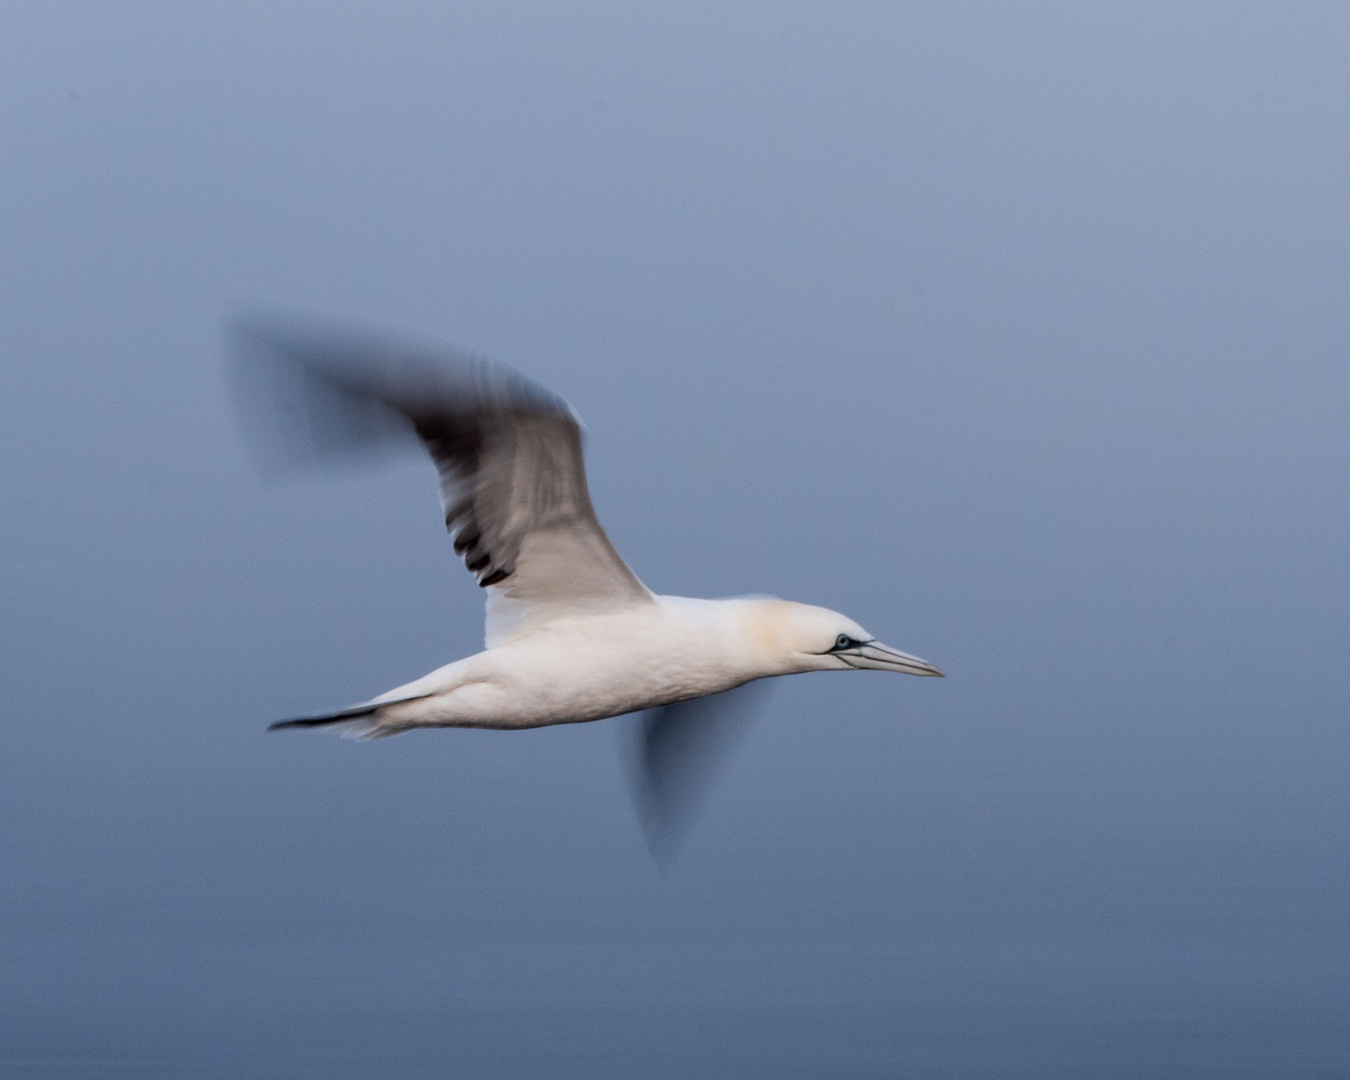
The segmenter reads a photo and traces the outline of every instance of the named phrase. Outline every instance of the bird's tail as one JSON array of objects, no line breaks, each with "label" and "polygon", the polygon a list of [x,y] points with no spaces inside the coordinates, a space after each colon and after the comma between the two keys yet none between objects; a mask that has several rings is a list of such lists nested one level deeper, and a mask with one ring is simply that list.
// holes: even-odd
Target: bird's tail
[{"label": "bird's tail", "polygon": [[360,704],[332,712],[275,722],[268,726],[268,731],[298,728],[327,728],[341,733],[344,737],[368,740],[384,738],[404,732],[409,728],[380,724],[378,720],[378,712],[391,702],[380,701]]}]

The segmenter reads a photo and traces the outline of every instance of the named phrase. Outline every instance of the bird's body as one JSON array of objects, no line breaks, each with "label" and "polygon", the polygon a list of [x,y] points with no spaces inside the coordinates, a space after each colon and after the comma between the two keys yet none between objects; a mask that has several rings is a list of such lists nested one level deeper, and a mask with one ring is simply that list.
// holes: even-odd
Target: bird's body
[{"label": "bird's body", "polygon": [[357,707],[372,710],[347,721],[356,732],[368,735],[391,734],[416,727],[468,727],[516,729],[589,721],[646,710],[723,692],[753,680],[811,670],[848,669],[836,656],[796,650],[790,642],[794,622],[828,622],[831,631],[839,617],[822,609],[770,599],[705,600],[654,595],[649,602],[629,604],[613,611],[556,617],[474,655],[455,662]]},{"label": "bird's body", "polygon": [[773,599],[700,600],[653,595],[616,553],[591,507],[582,458],[582,431],[576,414],[560,399],[507,368],[476,358],[378,339],[302,334],[273,326],[241,328],[239,385],[273,421],[266,434],[308,455],[332,453],[414,435],[438,469],[442,507],[454,548],[488,594],[486,649],[369,701],[337,711],[274,724],[273,728],[342,726],[367,739],[428,727],[535,728],[647,711],[641,783],[658,793],[700,756],[696,744],[713,738],[728,691],[756,680],[807,671],[869,668],[940,677],[937,667],[881,644],[849,618],[827,609]]},{"label": "bird's body", "polygon": [[723,691],[768,673],[748,642],[739,601],[697,601],[660,597],[650,603],[629,605],[616,611],[555,619],[494,647],[441,668],[418,681],[389,693],[401,702],[381,708],[377,723],[391,726],[464,726],[494,728],[527,728],[600,719]]}]

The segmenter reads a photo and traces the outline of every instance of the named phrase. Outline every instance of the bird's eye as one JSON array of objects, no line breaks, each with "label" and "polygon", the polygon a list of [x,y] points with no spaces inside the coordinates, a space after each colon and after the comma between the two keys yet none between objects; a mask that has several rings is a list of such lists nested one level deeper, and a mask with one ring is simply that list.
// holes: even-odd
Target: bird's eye
[{"label": "bird's eye", "polygon": [[845,634],[839,634],[835,643],[835,649],[844,649],[849,647],[855,643],[852,638]]}]

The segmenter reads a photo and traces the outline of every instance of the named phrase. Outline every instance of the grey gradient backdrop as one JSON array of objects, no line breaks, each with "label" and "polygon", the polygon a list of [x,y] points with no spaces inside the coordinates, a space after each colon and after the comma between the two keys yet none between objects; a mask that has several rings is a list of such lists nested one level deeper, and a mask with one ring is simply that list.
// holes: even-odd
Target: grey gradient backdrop
[{"label": "grey gradient backdrop", "polygon": [[[0,962],[0,1067],[11,1076],[1239,1076],[1350,1075],[1348,615],[1350,12],[1339,4],[70,3],[52,0],[0,8]],[[419,460],[265,484],[230,417],[222,331],[232,313],[261,305],[407,330],[505,359],[568,397],[589,424],[592,495],[616,545],[653,589],[696,596],[764,591],[845,610],[884,640],[943,665],[946,681],[863,675],[784,680],[670,873],[655,873],[626,802],[613,722],[525,733],[431,732],[371,745],[263,731],[265,721],[370,696],[479,646],[482,601],[442,533],[430,467]]]}]

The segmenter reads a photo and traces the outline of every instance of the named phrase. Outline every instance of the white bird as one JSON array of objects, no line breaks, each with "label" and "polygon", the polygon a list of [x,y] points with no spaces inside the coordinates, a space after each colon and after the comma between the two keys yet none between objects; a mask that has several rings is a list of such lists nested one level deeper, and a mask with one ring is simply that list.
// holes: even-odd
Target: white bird
[{"label": "white bird", "polygon": [[938,667],[881,643],[849,617],[823,608],[775,599],[694,599],[654,595],[617,554],[594,513],[585,480],[580,419],[563,400],[504,366],[481,359],[379,339],[306,333],[275,324],[251,323],[237,332],[239,388],[252,399],[246,415],[271,420],[267,433],[291,452],[322,455],[415,434],[437,467],[445,522],[455,549],[487,594],[486,649],[362,703],[344,709],[271,724],[270,729],[341,726],[361,738],[381,738],[428,726],[518,729],[589,721],[651,710],[641,728],[638,786],[652,843],[698,771],[736,696],[713,697],[766,678],[813,671],[876,670],[941,677]]}]

